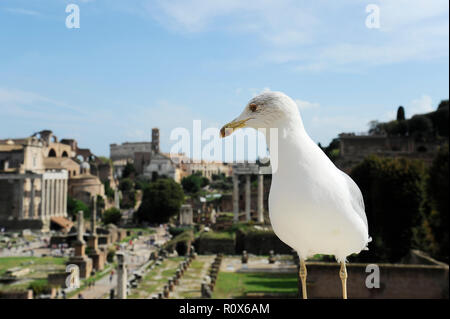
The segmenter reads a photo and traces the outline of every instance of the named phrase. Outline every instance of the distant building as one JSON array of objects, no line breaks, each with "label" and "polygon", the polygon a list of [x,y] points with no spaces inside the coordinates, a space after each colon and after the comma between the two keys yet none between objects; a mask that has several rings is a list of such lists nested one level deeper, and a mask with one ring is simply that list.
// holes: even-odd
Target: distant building
[{"label": "distant building", "polygon": [[152,142],[126,142],[121,144],[110,144],[110,157],[113,161],[124,160],[133,161],[134,157],[134,153],[139,152],[146,152],[150,153],[152,149]]},{"label": "distant building", "polygon": [[211,180],[213,175],[223,174],[227,177],[232,176],[232,165],[225,163],[219,162],[203,161],[199,162],[201,163],[189,162],[184,162],[181,164],[182,168],[186,175],[190,175],[195,173],[199,173],[203,176]]},{"label": "distant building", "polygon": [[102,182],[99,177],[90,174],[85,162],[83,167],[79,165],[80,158],[85,161],[90,161],[95,167],[96,173],[104,179],[112,179],[112,168],[101,161],[87,149],[78,148],[76,140],[66,139],[59,141],[50,130],[44,130],[25,138],[0,140],[0,226],[12,229],[22,229],[26,228],[48,230],[52,223],[59,224],[67,224],[67,198],[68,194],[89,204],[91,196],[104,195],[104,190]]},{"label": "distant building", "polygon": [[92,196],[93,197],[99,196],[104,197],[104,186],[100,179],[96,176],[92,175],[90,171],[90,165],[86,162],[81,163],[81,172],[79,175],[72,177],[69,181],[69,192],[70,196],[79,200],[83,201],[86,205],[90,205]]},{"label": "distant building", "polygon": [[180,172],[176,165],[170,158],[170,157],[161,153],[158,153],[151,156],[150,162],[144,169],[143,175],[149,179],[153,179],[159,176],[165,176],[173,179],[179,183],[181,179],[180,176]]},{"label": "distant building", "polygon": [[152,128],[152,142],[127,142],[120,144],[110,144],[110,157],[113,162],[116,161],[125,160],[130,162],[134,162],[135,153],[159,153],[159,142],[160,144],[159,135],[159,128]]},{"label": "distant building", "polygon": [[338,135],[340,143],[339,156],[335,163],[340,169],[348,172],[353,167],[362,161],[369,155],[374,154],[383,157],[401,157],[413,159],[423,159],[427,164],[431,162],[439,148],[440,144],[437,142],[421,142],[415,141],[413,137],[407,136],[370,135],[357,135],[353,133],[343,133]]},{"label": "distant building", "polygon": [[[68,170],[64,167],[74,165],[67,157],[71,155],[70,150],[59,144],[55,138],[52,142],[47,138],[52,136],[46,130],[41,138],[34,136],[22,139],[14,139],[0,140],[0,226],[9,229],[32,229],[49,230],[51,221],[58,222],[63,218],[67,217],[67,206]],[[60,161],[52,159],[59,157]]]}]

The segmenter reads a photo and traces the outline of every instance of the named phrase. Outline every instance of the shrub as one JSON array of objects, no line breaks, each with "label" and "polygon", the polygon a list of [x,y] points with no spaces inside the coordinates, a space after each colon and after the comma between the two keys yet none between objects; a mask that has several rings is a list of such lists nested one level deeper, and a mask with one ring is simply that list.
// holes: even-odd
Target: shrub
[{"label": "shrub", "polygon": [[187,230],[183,232],[176,236],[168,242],[164,244],[164,248],[168,250],[168,251],[172,251],[176,250],[179,256],[183,256],[187,254],[194,239],[194,235],[192,230]]},{"label": "shrub", "polygon": [[120,210],[114,207],[111,208],[106,210],[105,210],[103,214],[103,220],[104,224],[108,224],[111,223],[116,225],[119,224],[119,223],[121,219],[121,214]]},{"label": "shrub", "polygon": [[169,227],[168,232],[174,237],[175,237],[180,234],[188,230],[192,230],[193,228],[194,227],[187,226],[185,227]]},{"label": "shrub", "polygon": [[419,224],[420,218],[420,208],[423,198],[424,167],[422,162],[403,159],[380,158],[375,156],[370,156],[352,170],[351,175],[360,188],[363,195],[369,227],[369,233],[373,240],[369,245],[369,251],[361,253],[358,258],[366,261],[370,259],[380,261],[398,262],[408,253],[412,243],[413,233],[413,228]]},{"label": "shrub", "polygon": [[132,190],[134,186],[134,185],[133,181],[129,178],[124,178],[120,181],[119,185],[119,189],[124,192],[127,192]]},{"label": "shrub", "polygon": [[36,296],[43,294],[47,294],[51,292],[51,287],[46,279],[38,279],[33,281],[29,284],[28,289],[30,289],[33,291],[33,295]]},{"label": "shrub", "polygon": [[116,253],[116,250],[115,249],[111,247],[111,249],[110,247],[107,253],[107,257],[106,255],[107,262],[112,263],[114,262],[114,258]]},{"label": "shrub", "polygon": [[432,164],[429,170],[429,176],[426,185],[426,201],[424,207],[424,231],[429,245],[428,249],[433,256],[448,263],[449,257],[449,235],[448,231],[449,217],[449,201],[448,197],[449,189],[449,150],[448,145],[442,147]]},{"label": "shrub", "polygon": [[67,201],[67,211],[69,215],[69,216],[73,217],[77,216],[78,211],[83,211],[83,215],[85,219],[90,217],[90,209],[85,203],[81,201],[68,196]]}]

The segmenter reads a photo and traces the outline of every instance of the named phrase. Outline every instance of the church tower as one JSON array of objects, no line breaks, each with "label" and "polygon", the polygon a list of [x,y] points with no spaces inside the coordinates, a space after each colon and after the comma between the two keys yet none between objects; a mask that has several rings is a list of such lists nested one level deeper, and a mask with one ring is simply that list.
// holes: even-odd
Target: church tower
[{"label": "church tower", "polygon": [[152,131],[152,153],[159,153],[160,151],[160,146],[159,133],[159,129],[157,128],[153,128]]}]

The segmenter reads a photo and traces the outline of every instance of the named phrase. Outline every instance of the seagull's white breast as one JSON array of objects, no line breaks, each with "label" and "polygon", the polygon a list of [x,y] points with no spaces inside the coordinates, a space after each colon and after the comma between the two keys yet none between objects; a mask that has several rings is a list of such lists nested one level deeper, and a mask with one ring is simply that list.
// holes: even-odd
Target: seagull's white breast
[{"label": "seagull's white breast", "polygon": [[363,209],[359,212],[355,210],[354,202],[355,198],[344,175],[312,141],[313,145],[308,141],[302,141],[302,152],[297,152],[295,147],[287,150],[280,145],[280,158],[278,170],[273,174],[269,200],[269,208],[270,218],[274,231],[281,240],[297,251],[303,259],[316,254],[325,254],[334,255],[340,261],[344,260],[349,254],[358,253],[365,248],[369,240],[367,224],[361,216],[361,212],[365,217]]}]

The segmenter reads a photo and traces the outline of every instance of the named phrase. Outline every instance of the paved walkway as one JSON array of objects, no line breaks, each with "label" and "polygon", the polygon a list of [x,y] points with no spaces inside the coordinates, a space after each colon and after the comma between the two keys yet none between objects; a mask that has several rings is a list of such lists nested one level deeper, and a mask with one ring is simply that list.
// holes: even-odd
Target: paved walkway
[{"label": "paved walkway", "polygon": [[[151,235],[147,235],[135,240],[131,246],[127,243],[123,245],[124,249],[118,250],[125,254],[125,260],[128,270],[128,279],[132,276],[134,271],[148,261],[151,252],[155,250],[154,246],[149,247],[146,243],[149,239]],[[117,274],[114,275],[110,282],[110,276],[109,274],[97,281],[94,286],[90,288],[86,288],[80,292],[84,299],[96,299],[109,298],[110,289],[116,288],[117,284]],[[156,229],[156,242],[161,244],[166,241],[163,237],[165,233],[164,229],[159,227]],[[78,298],[78,293],[77,295],[72,298]]]},{"label": "paved walkway", "polygon": [[[110,276],[109,274],[104,277],[97,281],[96,280],[95,286],[91,287],[92,288],[87,288],[80,292],[82,295],[84,299],[94,299],[109,298],[109,294],[111,289],[115,288],[117,284],[117,275],[113,275],[111,282],[110,280]],[[78,294],[71,298],[74,299],[78,298]]]}]

